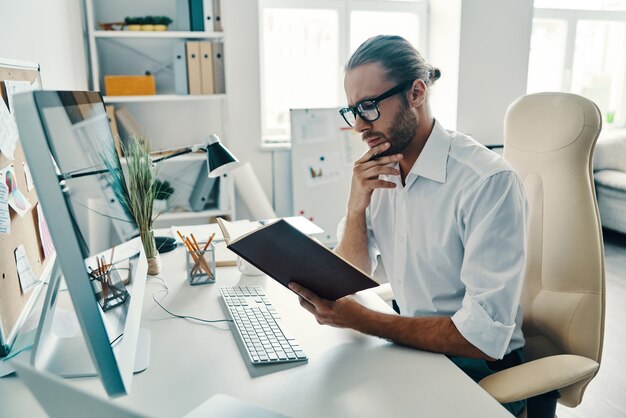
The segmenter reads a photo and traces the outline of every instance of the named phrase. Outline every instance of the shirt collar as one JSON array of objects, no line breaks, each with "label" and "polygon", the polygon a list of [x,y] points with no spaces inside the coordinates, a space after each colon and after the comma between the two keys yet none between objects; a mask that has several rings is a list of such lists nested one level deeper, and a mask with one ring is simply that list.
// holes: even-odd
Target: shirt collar
[{"label": "shirt collar", "polygon": [[407,177],[417,177],[421,176],[441,183],[445,183],[446,177],[446,171],[449,151],[451,142],[450,135],[436,119],[434,126],[428,139],[418,158],[411,169]]}]

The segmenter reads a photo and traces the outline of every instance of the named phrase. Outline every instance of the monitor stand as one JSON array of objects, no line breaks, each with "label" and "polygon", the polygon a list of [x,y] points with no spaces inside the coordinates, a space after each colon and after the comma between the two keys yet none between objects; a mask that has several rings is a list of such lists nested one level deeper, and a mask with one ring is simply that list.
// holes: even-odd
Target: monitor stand
[{"label": "monitor stand", "polygon": [[[52,325],[60,287],[62,275],[58,260],[55,258],[36,334],[31,360],[34,367],[41,370],[46,370],[54,374],[65,377],[89,377],[98,375],[89,351],[82,334],[72,337],[58,337],[52,331]],[[139,329],[133,372],[138,373],[144,371],[149,366],[150,340],[150,331],[145,329]]]}]

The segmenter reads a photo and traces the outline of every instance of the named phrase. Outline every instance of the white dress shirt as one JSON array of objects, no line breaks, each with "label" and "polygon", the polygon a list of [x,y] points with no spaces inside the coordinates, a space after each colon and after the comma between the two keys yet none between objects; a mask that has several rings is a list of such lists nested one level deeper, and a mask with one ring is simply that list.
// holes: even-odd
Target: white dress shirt
[{"label": "white dress shirt", "polygon": [[[380,254],[402,315],[415,317],[434,316],[449,316],[461,334],[472,344],[491,357],[498,358],[524,345],[522,330],[522,312],[519,303],[524,274],[527,221],[527,206],[522,183],[509,164],[501,157],[464,134],[446,130],[436,121],[434,127],[420,155],[407,176],[403,187],[399,176],[382,175],[381,179],[396,183],[396,189],[376,189],[366,212],[369,250],[372,266],[376,267],[376,257]],[[338,229],[342,235],[345,224],[345,218]]]}]

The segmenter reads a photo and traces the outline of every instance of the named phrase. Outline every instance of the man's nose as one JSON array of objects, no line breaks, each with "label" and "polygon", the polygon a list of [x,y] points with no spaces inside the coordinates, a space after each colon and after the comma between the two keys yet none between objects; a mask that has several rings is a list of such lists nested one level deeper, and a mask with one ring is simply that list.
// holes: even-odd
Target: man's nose
[{"label": "man's nose", "polygon": [[368,122],[363,119],[357,114],[355,118],[355,123],[354,130],[358,133],[362,133],[371,129],[373,127],[372,126],[371,122]]}]

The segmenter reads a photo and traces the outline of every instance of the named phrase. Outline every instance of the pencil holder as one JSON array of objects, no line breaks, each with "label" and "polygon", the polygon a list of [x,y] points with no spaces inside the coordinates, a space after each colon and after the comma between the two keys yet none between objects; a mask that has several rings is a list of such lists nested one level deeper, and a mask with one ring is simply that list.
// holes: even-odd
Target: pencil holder
[{"label": "pencil holder", "polygon": [[214,283],[216,270],[215,259],[215,248],[213,244],[210,244],[204,251],[205,244],[200,242],[199,247],[203,249],[199,251],[191,251],[187,250],[186,253],[187,277],[190,285],[197,285]]},{"label": "pencil holder", "polygon": [[103,311],[107,311],[125,303],[128,297],[128,293],[121,277],[117,269],[113,267],[107,269],[95,270],[91,270],[90,276],[92,284],[97,300]]}]

